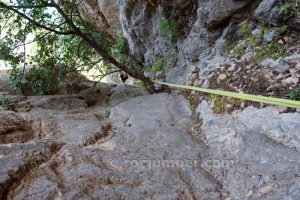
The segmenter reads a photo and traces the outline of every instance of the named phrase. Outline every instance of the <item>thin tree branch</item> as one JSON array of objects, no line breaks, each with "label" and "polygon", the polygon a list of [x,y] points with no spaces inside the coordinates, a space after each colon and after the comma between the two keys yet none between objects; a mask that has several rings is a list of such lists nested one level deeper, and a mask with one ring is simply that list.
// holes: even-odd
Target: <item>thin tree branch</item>
[{"label": "thin tree branch", "polygon": [[64,32],[56,30],[39,23],[39,22],[36,21],[29,17],[25,14],[16,9],[6,5],[7,4],[5,4],[1,2],[0,3],[0,8],[2,8],[10,10],[27,20],[31,23],[38,27],[52,32],[60,35],[67,35],[78,34],[78,32],[74,31],[68,31]]},{"label": "thin tree branch", "polygon": [[46,3],[45,4],[39,5],[17,5],[19,6],[13,5],[6,5],[9,7],[16,9],[28,9],[41,8],[52,7],[56,6],[54,4]]}]

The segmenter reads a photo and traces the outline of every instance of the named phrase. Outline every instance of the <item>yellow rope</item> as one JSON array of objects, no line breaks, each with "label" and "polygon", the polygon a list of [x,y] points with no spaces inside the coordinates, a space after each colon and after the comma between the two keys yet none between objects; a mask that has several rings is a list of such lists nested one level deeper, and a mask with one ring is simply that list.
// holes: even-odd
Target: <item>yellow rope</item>
[{"label": "yellow rope", "polygon": [[206,93],[218,95],[230,97],[243,100],[255,102],[268,104],[273,105],[288,107],[293,108],[300,108],[300,101],[296,101],[292,100],[284,99],[269,97],[253,95],[240,93],[231,92],[219,90],[201,88],[192,86],[181,85],[177,84],[167,83],[159,81],[152,81],[155,83],[172,87],[197,91],[203,92]]}]

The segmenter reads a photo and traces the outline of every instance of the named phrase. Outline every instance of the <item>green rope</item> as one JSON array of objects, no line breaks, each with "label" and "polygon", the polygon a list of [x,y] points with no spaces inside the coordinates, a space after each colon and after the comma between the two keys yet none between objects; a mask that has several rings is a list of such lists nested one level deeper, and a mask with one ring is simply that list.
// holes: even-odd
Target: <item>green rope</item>
[{"label": "green rope", "polygon": [[243,100],[255,102],[268,104],[273,105],[288,107],[293,108],[300,108],[300,101],[296,101],[292,100],[284,99],[269,97],[253,95],[240,93],[231,92],[219,90],[201,88],[192,86],[181,85],[177,84],[167,83],[159,81],[152,81],[155,83],[172,87],[197,91],[198,91],[211,94],[225,96]]}]

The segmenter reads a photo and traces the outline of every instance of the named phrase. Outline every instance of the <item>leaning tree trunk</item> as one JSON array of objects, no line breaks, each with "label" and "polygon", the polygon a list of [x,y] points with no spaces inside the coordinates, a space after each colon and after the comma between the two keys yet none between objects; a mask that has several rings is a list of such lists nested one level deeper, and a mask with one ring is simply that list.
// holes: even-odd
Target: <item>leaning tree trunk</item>
[{"label": "leaning tree trunk", "polygon": [[75,34],[79,36],[90,46],[105,60],[109,62],[121,70],[125,71],[127,73],[131,76],[144,82],[147,88],[150,93],[155,93],[156,91],[154,84],[151,80],[151,79],[145,76],[143,72],[131,69],[127,67],[123,64],[119,62],[107,52],[103,49],[99,43],[90,36],[90,34],[82,32],[73,22],[60,6],[56,3],[55,4],[55,0],[51,0],[52,3],[56,5],[55,7],[65,20],[65,22],[71,26],[75,33]]},{"label": "leaning tree trunk", "polygon": [[134,70],[127,67],[123,64],[119,62],[113,57],[110,55],[104,50],[102,48],[97,42],[91,39],[91,38],[84,34],[80,34],[81,38],[97,52],[102,58],[115,66],[121,70],[125,71],[128,74],[132,77],[140,80],[144,82],[148,90],[151,94],[157,92],[153,83],[150,78],[146,77],[142,71]]}]

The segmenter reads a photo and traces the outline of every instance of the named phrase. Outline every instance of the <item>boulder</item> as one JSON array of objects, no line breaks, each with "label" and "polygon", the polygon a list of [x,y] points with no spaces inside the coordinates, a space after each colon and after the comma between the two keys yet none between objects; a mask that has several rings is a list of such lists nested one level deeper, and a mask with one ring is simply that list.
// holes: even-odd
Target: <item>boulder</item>
[{"label": "boulder", "polygon": [[[209,28],[216,28],[221,24],[227,20],[235,13],[239,11],[252,1],[244,0],[240,1],[232,0],[212,0],[214,1],[210,1],[207,5],[207,10],[208,16],[206,22],[206,26]],[[214,10],[214,13],[209,11]]]},{"label": "boulder", "polygon": [[31,96],[27,98],[27,103],[31,105],[34,108],[40,108],[48,110],[71,110],[76,109],[83,108],[87,107],[87,103],[83,100],[82,100],[75,96],[67,95],[54,95],[52,96]]},{"label": "boulder", "polygon": [[79,93],[79,97],[85,100],[88,105],[89,106],[96,105],[94,104],[101,105],[105,105],[108,101],[111,94],[111,87],[103,83],[104,84],[98,84],[97,86],[85,89],[80,91]]},{"label": "boulder", "polygon": [[122,84],[123,85],[119,85],[114,88],[113,89],[110,98],[110,104],[112,105],[116,105],[119,103],[127,100],[134,97],[146,95],[147,93],[144,89],[130,85]]},{"label": "boulder", "polygon": [[264,22],[269,19],[269,17],[270,13],[275,6],[276,6],[277,0],[262,0],[259,5],[255,11],[254,16],[255,18],[263,22]]},{"label": "boulder", "polygon": [[[160,93],[160,94],[140,96],[120,103],[111,109],[109,119],[104,119],[104,112],[110,107],[94,106],[90,108],[62,109],[35,107],[29,112],[19,113],[0,111],[0,138],[14,138],[14,140],[1,140],[0,147],[0,198],[5,199],[80,199],[84,198],[135,199],[219,199],[223,198],[240,199],[254,198],[277,199],[299,199],[300,180],[298,174],[300,143],[299,131],[300,127],[299,119],[300,114],[292,113],[280,113],[278,108],[269,107],[262,109],[248,108],[241,112],[236,112],[231,115],[215,115],[206,101],[202,101],[195,114],[200,114],[199,123],[194,124],[193,113],[190,109],[188,101],[179,95]],[[45,102],[40,96],[34,101]],[[72,96],[66,96],[72,100],[64,103],[75,101]]]},{"label": "boulder", "polygon": [[[210,108],[208,102],[204,102],[196,109],[200,114],[202,121],[202,131],[206,137],[205,142],[209,147],[208,157],[204,158],[204,163],[214,160],[216,165],[211,164],[209,171],[225,186],[224,189],[230,193],[230,197],[234,199],[260,198],[271,199],[299,199],[300,179],[297,173],[300,162],[299,149],[300,151],[300,138],[298,133],[300,129],[299,114],[289,113],[279,114],[279,109],[270,107],[263,109],[257,109],[250,107],[241,112],[237,112],[232,115],[223,115],[214,114]],[[290,177],[285,180],[286,176]]]}]

